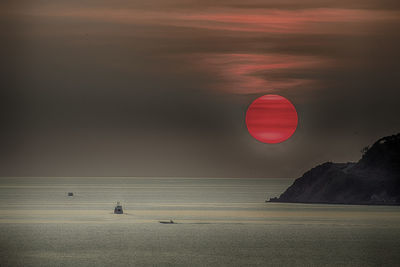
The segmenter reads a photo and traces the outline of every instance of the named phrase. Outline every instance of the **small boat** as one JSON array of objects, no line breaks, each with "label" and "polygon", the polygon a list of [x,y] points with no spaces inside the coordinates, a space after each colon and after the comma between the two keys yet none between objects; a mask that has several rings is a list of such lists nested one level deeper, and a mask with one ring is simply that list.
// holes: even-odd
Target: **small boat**
[{"label": "small boat", "polygon": [[67,196],[68,195],[69,196],[73,196],[74,195],[73,192],[68,192]]},{"label": "small boat", "polygon": [[119,203],[121,202],[117,202],[117,204],[114,209],[114,214],[123,214],[123,209],[121,204]]},{"label": "small boat", "polygon": [[164,224],[174,224],[176,223],[172,220],[168,221],[159,221],[159,223]]}]

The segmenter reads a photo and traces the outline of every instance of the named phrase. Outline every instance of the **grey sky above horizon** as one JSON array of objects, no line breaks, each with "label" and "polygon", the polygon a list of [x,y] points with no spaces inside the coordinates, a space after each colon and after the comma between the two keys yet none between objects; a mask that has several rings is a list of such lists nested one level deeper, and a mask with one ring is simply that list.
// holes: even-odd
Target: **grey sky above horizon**
[{"label": "grey sky above horizon", "polygon": [[[116,1],[6,1],[0,3],[2,41],[0,47],[2,56],[1,71],[1,129],[0,176],[183,176],[228,177],[298,177],[305,171],[325,161],[345,162],[359,160],[360,150],[381,137],[400,132],[400,77],[400,4],[396,1],[318,1],[314,0],[300,1],[289,0],[279,1],[184,1],[180,0]],[[253,100],[265,94],[279,94],[289,99],[296,107],[299,117],[298,129],[290,139],[280,144],[262,144],[251,137],[247,131],[244,120],[246,109]]]}]

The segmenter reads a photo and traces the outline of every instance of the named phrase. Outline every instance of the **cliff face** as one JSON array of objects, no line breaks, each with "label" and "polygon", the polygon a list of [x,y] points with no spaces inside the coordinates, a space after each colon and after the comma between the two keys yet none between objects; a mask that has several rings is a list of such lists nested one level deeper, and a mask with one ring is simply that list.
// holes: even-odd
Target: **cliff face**
[{"label": "cliff face", "polygon": [[400,205],[400,134],[379,139],[373,146],[368,149],[359,162],[355,163],[335,163],[327,162],[312,169],[299,178],[278,198],[273,198],[269,200],[272,202],[290,202],[313,203],[356,204],[377,204]]}]

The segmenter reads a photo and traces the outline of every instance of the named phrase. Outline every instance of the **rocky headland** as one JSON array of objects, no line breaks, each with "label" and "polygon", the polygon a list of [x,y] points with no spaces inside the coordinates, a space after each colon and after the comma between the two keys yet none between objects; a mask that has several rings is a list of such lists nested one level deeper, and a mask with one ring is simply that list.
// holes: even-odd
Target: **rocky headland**
[{"label": "rocky headland", "polygon": [[362,157],[357,163],[338,163],[326,162],[308,171],[301,177],[295,180],[293,184],[279,197],[271,198],[270,202],[316,203],[345,204],[389,205],[400,205],[400,134],[380,138],[370,147],[365,149]]}]

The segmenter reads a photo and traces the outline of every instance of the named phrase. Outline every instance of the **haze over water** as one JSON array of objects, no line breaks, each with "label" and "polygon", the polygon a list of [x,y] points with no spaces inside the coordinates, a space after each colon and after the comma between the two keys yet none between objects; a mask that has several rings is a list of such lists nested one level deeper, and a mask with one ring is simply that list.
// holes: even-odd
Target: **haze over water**
[{"label": "haze over water", "polygon": [[[395,266],[400,260],[400,207],[386,206],[321,205],[264,203],[265,199],[279,195],[292,183],[293,179],[167,178],[49,178],[0,178],[0,261],[2,266],[124,266],[128,265],[143,266],[264,266],[273,265],[290,266],[338,266]],[[114,215],[113,209],[117,200],[122,202],[126,214]],[[177,224],[163,225],[157,221],[174,219]],[[74,192],[74,197],[68,197],[66,192]]]}]

